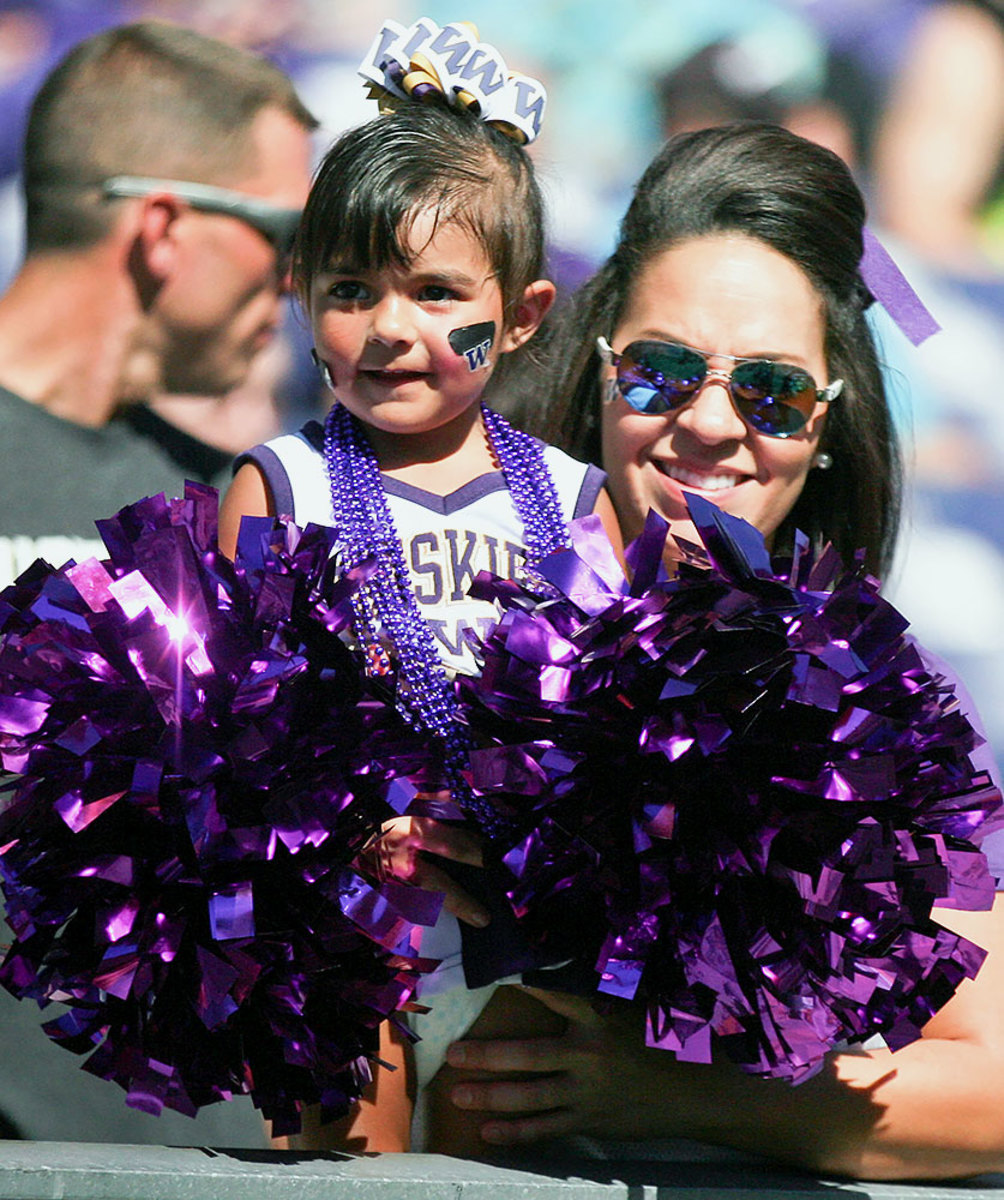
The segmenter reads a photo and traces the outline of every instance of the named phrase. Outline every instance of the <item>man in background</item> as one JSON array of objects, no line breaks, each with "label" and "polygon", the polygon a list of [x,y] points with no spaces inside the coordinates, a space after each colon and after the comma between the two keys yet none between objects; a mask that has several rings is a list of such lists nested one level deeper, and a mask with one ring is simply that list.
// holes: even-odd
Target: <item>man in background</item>
[{"label": "man in background", "polygon": [[[49,75],[33,104],[25,144],[26,258],[0,304],[0,442],[5,450],[0,486],[0,586],[42,555],[54,565],[102,552],[93,523],[140,497],[162,491],[178,495],[186,478],[219,484],[228,476],[230,456],[165,423],[142,403],[161,391],[222,394],[238,386],[279,325],[292,234],[309,186],[313,121],[285,74],[264,60],[177,26],[146,21],[104,31],[80,43]],[[246,1098],[204,1109],[195,1121],[168,1111],[157,1118],[126,1107],[124,1091],[79,1069],[82,1059],[48,1041],[37,1008],[0,990],[0,1136],[35,1139],[266,1146],[265,1124]]]},{"label": "man in background", "polygon": [[6,464],[0,482],[0,584],[6,584],[40,555],[55,564],[101,551],[92,522],[143,496],[161,491],[179,494],[185,478],[221,485],[229,474],[229,456],[136,406],[160,392],[222,395],[244,382],[253,359],[273,338],[280,323],[290,241],[308,188],[313,120],[285,75],[265,60],[183,28],[155,21],[105,30],[81,43],[50,73],[33,104],[26,134],[23,175],[26,212],[26,258],[0,304],[0,431]]}]

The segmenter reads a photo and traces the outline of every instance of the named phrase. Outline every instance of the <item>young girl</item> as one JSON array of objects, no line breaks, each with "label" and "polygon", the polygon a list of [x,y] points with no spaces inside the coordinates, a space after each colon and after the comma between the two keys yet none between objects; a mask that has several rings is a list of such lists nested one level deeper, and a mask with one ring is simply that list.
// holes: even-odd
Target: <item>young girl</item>
[{"label": "young girl", "polygon": [[[326,154],[307,202],[294,259],[293,286],[311,321],[317,363],[336,400],[323,427],[315,422],[243,455],[221,512],[221,546],[233,555],[243,514],[276,515],[338,527],[352,562],[376,555],[381,566],[356,607],[356,632],[379,672],[393,664],[407,716],[445,744],[447,765],[458,785],[463,749],[452,724],[448,673],[475,669],[467,634],[482,632],[497,616],[492,604],[467,597],[468,584],[481,569],[507,576],[565,543],[567,521],[596,511],[619,546],[619,535],[600,472],[514,430],[481,402],[499,362],[530,340],[554,301],[554,285],[543,277],[543,205],[530,160],[517,140],[438,94],[430,103],[409,102],[342,136]],[[429,1019],[418,1019],[419,1086],[434,1075],[447,1045],[469,1025],[491,990],[464,992],[455,917],[482,925],[487,915],[421,853],[479,864],[478,840],[469,832],[420,818],[403,818],[388,825],[378,850],[380,869],[447,893],[448,914],[423,952],[444,959]],[[397,1150],[409,1148],[408,1071],[379,1072],[374,1095],[350,1119],[354,1148]],[[398,1064],[405,1060],[404,1047],[387,1043],[381,1053]]]}]

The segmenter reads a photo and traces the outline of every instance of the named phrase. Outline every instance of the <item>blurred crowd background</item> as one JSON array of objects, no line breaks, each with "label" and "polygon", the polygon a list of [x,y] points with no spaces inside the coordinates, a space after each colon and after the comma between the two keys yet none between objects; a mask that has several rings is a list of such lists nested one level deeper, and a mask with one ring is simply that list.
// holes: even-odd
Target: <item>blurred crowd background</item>
[{"label": "blurred crowd background", "polygon": [[[906,613],[920,639],[952,662],[971,688],[1003,767],[1004,763],[1004,0],[534,0],[511,0],[506,4],[343,0],[0,0],[0,285],[7,284],[21,258],[20,147],[28,105],[42,77],[71,44],[108,25],[155,15],[261,52],[287,70],[320,122],[318,151],[342,130],[376,114],[354,72],[382,19],[472,20],[515,69],[543,78],[550,94],[544,132],[533,149],[550,202],[552,273],[566,293],[589,274],[610,249],[632,185],[663,137],[680,129],[748,116],[775,120],[828,145],[848,160],[868,198],[872,224],[944,330],[915,349],[881,310],[873,310],[911,472],[903,549],[886,593]],[[227,398],[164,396],[156,402],[168,419],[234,453],[323,409],[304,328],[291,308],[284,337],[264,352],[249,383]]]}]

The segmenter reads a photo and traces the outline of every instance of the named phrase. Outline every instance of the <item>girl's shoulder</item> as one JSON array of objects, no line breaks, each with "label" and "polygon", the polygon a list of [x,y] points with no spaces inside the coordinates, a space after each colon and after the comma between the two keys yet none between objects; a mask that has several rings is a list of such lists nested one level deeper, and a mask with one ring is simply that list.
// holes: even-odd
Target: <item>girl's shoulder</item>
[{"label": "girl's shoulder", "polygon": [[251,462],[261,473],[277,513],[294,519],[301,525],[310,520],[320,523],[331,523],[330,498],[323,451],[324,443],[324,428],[316,421],[310,420],[296,432],[284,434],[249,449],[234,459],[233,471]]},{"label": "girl's shoulder", "polygon": [[281,434],[242,452],[234,459],[234,471],[247,462],[253,462],[260,465],[262,461],[296,459],[313,456],[323,456],[324,440],[323,426],[317,420],[309,420],[297,431]]},{"label": "girl's shoulder", "polygon": [[544,444],[544,460],[563,504],[566,520],[576,519],[588,515],[594,511],[599,497],[606,483],[606,473],[596,465],[580,461],[553,445]]},{"label": "girl's shoulder", "polygon": [[546,443],[534,438],[535,442],[543,447],[545,457],[548,462],[559,462],[568,464],[572,467],[585,471],[590,468],[594,470],[601,470],[597,467],[580,459],[575,458],[554,444]]}]

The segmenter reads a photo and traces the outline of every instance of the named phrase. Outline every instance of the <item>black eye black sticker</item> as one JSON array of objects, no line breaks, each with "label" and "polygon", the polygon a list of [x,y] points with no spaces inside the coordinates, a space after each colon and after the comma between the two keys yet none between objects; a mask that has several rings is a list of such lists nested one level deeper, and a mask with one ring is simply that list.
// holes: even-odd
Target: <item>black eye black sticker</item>
[{"label": "black eye black sticker", "polygon": [[316,349],[312,348],[310,352],[311,356],[326,387],[333,391],[334,385],[329,368],[325,362],[318,356]]},{"label": "black eye black sticker", "polygon": [[495,322],[489,321],[455,329],[449,333],[448,340],[451,347],[457,355],[466,358],[470,372],[489,366],[488,356],[495,339]]}]

